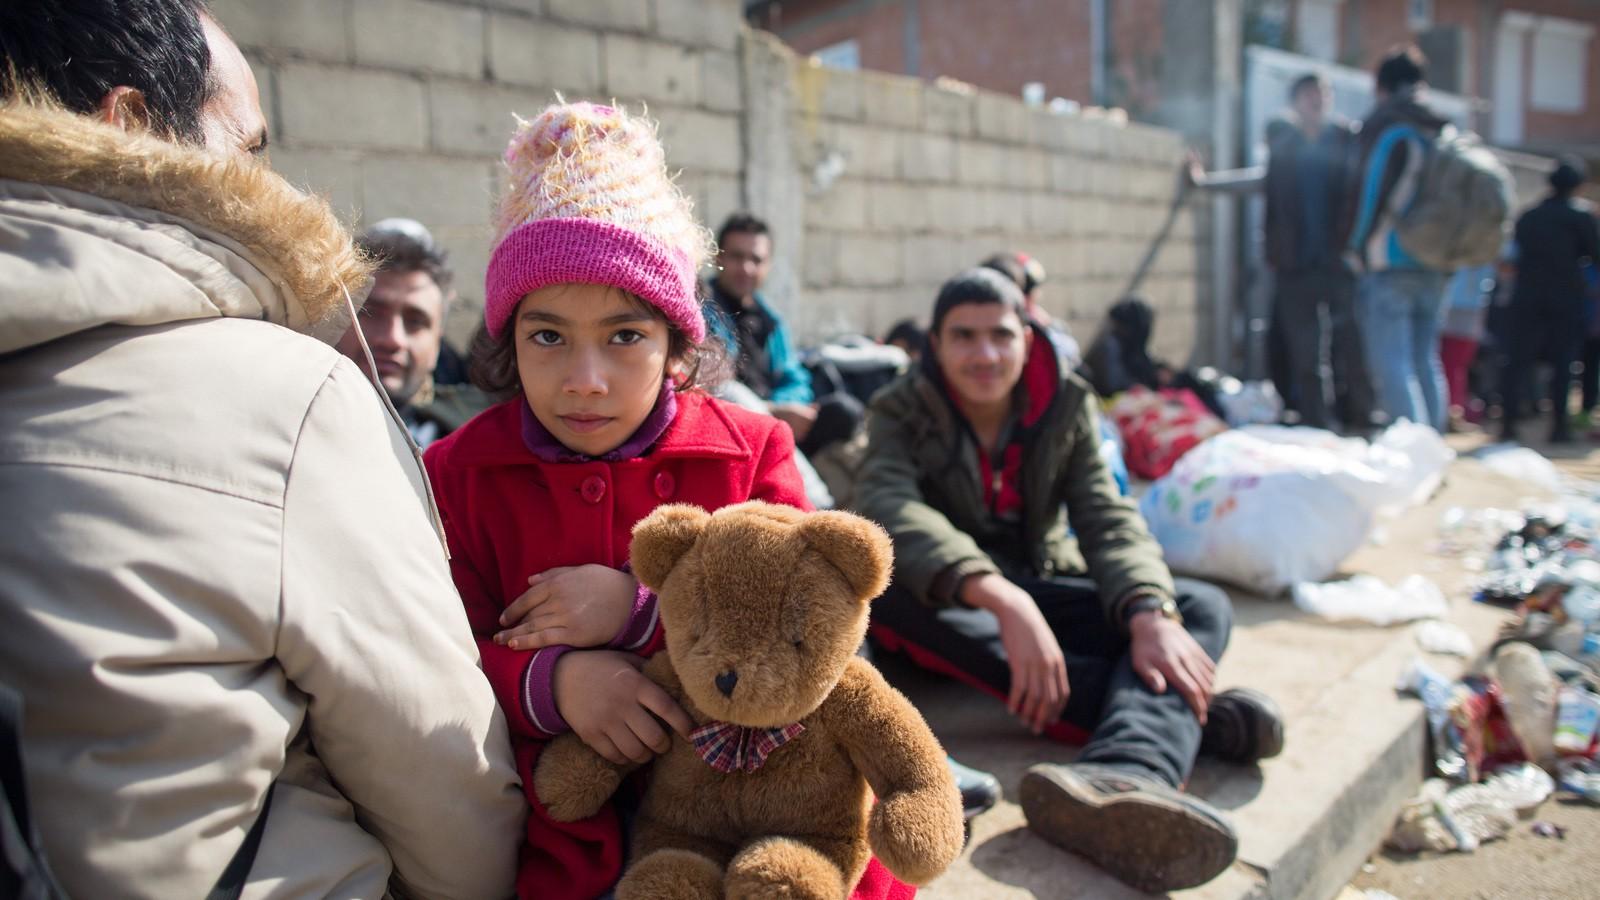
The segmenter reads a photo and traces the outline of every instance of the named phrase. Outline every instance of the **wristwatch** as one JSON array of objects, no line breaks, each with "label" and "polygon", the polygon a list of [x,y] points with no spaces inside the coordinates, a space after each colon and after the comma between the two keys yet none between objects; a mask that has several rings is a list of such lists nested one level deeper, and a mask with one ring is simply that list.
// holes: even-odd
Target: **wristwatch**
[{"label": "wristwatch", "polygon": [[1181,625],[1183,618],[1173,598],[1155,594],[1142,594],[1127,602],[1123,611],[1123,625],[1125,629],[1130,626],[1133,619],[1139,614],[1152,611]]}]

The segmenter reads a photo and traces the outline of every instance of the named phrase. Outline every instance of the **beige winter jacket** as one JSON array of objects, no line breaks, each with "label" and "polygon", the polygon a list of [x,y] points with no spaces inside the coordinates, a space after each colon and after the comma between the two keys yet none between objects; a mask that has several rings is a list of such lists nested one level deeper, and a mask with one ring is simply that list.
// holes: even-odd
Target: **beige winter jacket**
[{"label": "beige winter jacket", "polygon": [[510,758],[509,742],[424,503],[421,474],[369,382],[327,344],[348,322],[341,283],[360,291],[368,272],[323,201],[306,198],[264,167],[125,133],[57,110],[0,108],[0,676],[25,695],[24,752],[34,809],[55,871],[73,897],[204,897],[259,814],[269,783],[277,783],[246,897],[381,897],[387,890],[424,897],[504,897],[511,892],[525,806]]}]

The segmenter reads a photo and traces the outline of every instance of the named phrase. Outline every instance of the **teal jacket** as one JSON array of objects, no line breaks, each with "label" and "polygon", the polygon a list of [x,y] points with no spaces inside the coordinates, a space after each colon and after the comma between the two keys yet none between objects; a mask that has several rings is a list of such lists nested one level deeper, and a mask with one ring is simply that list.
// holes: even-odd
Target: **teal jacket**
[{"label": "teal jacket", "polygon": [[[770,366],[771,396],[764,398],[773,403],[788,403],[809,404],[815,400],[809,373],[796,351],[785,322],[758,292],[754,298],[756,305],[773,323],[773,329],[768,337],[766,349]],[[737,332],[728,316],[714,298],[715,284],[708,287],[712,300],[704,304],[708,329],[726,345],[731,360],[739,357],[739,342]]]}]

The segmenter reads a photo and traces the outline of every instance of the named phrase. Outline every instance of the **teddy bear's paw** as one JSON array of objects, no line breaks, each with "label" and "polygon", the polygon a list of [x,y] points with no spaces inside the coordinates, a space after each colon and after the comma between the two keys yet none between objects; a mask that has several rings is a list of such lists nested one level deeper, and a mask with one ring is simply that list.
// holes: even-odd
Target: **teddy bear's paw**
[{"label": "teddy bear's paw", "polygon": [[947,796],[941,791],[919,791],[894,794],[881,800],[875,805],[869,818],[868,839],[874,854],[897,878],[914,885],[925,884],[940,875],[959,855],[964,841],[964,823],[958,795]]},{"label": "teddy bear's paw", "polygon": [[726,896],[731,900],[841,900],[849,893],[839,866],[812,846],[791,839],[774,837],[761,840],[741,851],[729,865],[726,878]]},{"label": "teddy bear's paw", "polygon": [[535,768],[534,791],[553,819],[559,822],[573,822],[596,815],[620,786],[622,775],[613,765],[591,750],[573,735],[563,735],[551,744],[541,756]]},{"label": "teddy bear's paw", "polygon": [[614,892],[617,900],[718,900],[723,896],[724,876],[721,867],[709,858],[691,851],[676,849],[664,849],[650,853],[631,865]]}]

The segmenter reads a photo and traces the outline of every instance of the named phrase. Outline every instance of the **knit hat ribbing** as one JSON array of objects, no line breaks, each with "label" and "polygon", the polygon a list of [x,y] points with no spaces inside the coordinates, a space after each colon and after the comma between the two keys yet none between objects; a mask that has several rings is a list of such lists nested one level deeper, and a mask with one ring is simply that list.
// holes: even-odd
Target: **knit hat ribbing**
[{"label": "knit hat ribbing", "polygon": [[583,283],[615,286],[645,299],[697,343],[704,338],[705,325],[696,295],[697,272],[711,254],[711,235],[693,217],[692,204],[668,176],[664,154],[652,123],[616,108],[587,103],[553,104],[531,121],[520,121],[504,155],[509,179],[496,216],[496,239],[486,278],[485,322],[490,335],[498,337],[523,296],[548,284]]}]

